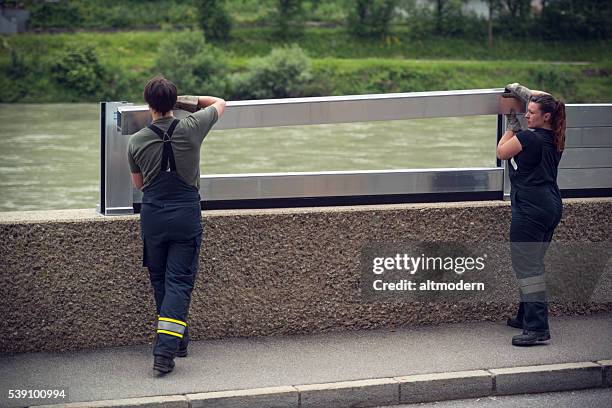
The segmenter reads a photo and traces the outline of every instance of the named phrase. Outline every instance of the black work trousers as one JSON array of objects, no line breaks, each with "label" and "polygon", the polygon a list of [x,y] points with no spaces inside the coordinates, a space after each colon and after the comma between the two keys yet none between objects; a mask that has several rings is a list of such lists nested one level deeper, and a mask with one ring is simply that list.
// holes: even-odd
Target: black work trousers
[{"label": "black work trousers", "polygon": [[148,268],[158,316],[154,354],[173,358],[181,343],[185,348],[188,341],[187,318],[193,289],[197,275],[202,234],[200,202],[199,193],[195,187],[189,185],[173,172],[161,172],[151,185],[144,190],[143,201],[141,209],[141,228],[143,243],[143,265]]},{"label": "black work trousers", "polygon": [[520,287],[521,301],[517,315],[517,319],[522,322],[524,329],[530,331],[545,331],[549,330],[548,321],[548,307],[546,293],[545,270],[544,259],[556,227],[560,221],[562,213],[562,204],[558,189],[551,187],[515,190],[511,193],[512,207],[512,217],[510,229],[511,252],[512,266]]}]

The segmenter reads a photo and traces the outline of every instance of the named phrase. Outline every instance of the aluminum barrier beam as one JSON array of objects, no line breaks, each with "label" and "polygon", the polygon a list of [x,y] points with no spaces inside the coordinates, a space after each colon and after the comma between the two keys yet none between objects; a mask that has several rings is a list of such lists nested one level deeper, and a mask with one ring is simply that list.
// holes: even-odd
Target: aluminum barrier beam
[{"label": "aluminum barrier beam", "polygon": [[[243,128],[249,128],[363,122],[478,115],[495,115],[508,112],[509,108],[518,106],[507,104],[513,100],[499,98],[504,89],[498,89],[380,94],[277,99],[238,101],[228,101],[225,113],[215,126],[216,130]],[[121,134],[129,135],[148,125],[151,119],[146,105],[119,107]],[[186,114],[183,110],[179,112],[179,118]]]}]

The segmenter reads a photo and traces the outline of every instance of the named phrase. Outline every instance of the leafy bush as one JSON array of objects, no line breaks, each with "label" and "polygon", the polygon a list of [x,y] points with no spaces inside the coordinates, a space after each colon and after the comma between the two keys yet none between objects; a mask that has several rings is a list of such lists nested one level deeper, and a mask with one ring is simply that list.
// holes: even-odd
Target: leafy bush
[{"label": "leafy bush", "polygon": [[110,78],[109,73],[100,62],[97,54],[94,48],[89,45],[78,48],[62,52],[55,57],[55,61],[51,65],[51,75],[55,82],[64,88],[80,96],[86,97],[103,96],[107,91]]},{"label": "leafy bush", "polygon": [[398,0],[355,0],[353,9],[349,12],[348,23],[349,31],[356,36],[361,37],[385,37],[389,32],[390,24],[393,17],[393,13]]},{"label": "leafy bush", "polygon": [[221,96],[225,94],[227,81],[227,65],[221,52],[211,45],[207,44],[202,35],[196,32],[184,32],[169,35],[160,45],[153,70],[164,76],[175,83],[180,94],[194,94],[203,95],[207,94]]},{"label": "leafy bush", "polygon": [[27,9],[32,13],[27,25],[31,28],[39,28],[46,29],[59,28],[72,29],[81,25],[82,17],[80,11],[71,1],[65,0],[61,0],[56,2],[34,2]]},{"label": "leafy bush", "polygon": [[273,49],[269,55],[251,60],[246,73],[235,75],[233,83],[235,97],[242,99],[254,98],[258,99],[296,97],[305,96],[310,93],[312,74],[311,63],[306,54],[296,45]]},{"label": "leafy bush", "polygon": [[225,0],[196,0],[195,3],[198,13],[198,22],[206,37],[208,39],[212,41],[223,41],[229,38],[231,27],[231,21],[229,16],[225,9]]}]

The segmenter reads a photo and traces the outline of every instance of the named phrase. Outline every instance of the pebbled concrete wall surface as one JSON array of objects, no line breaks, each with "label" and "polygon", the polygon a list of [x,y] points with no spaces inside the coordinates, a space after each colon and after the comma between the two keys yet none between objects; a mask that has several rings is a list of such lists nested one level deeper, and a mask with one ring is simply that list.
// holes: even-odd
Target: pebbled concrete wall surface
[{"label": "pebbled concrete wall surface", "polygon": [[[464,202],[454,203],[288,209],[212,211],[203,212],[204,233],[198,278],[193,292],[189,319],[191,339],[282,335],[483,320],[504,320],[514,312],[516,305],[499,303],[476,304],[363,302],[359,295],[360,257],[363,244],[372,241],[398,242],[411,240],[479,242],[508,240],[510,207],[508,202]],[[155,324],[155,307],[146,269],[142,267],[139,216],[102,217],[89,210],[53,211],[0,213],[0,313],[2,317],[1,353],[44,351],[65,351],[74,349],[152,343]],[[564,199],[564,215],[553,239],[561,241],[599,242],[612,240],[612,199]],[[551,304],[551,315],[587,314],[612,310],[612,303]]]}]

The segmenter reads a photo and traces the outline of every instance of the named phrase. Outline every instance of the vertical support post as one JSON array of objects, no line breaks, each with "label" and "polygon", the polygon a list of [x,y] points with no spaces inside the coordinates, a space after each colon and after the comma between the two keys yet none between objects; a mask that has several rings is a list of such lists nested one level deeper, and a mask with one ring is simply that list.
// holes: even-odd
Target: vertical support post
[{"label": "vertical support post", "polygon": [[106,182],[105,178],[106,148],[105,150],[106,142],[106,102],[101,102],[100,105],[100,152],[99,185],[100,189],[99,202],[97,206],[97,212],[104,215],[106,208],[105,202],[106,196],[105,184]]},{"label": "vertical support post", "polygon": [[[497,129],[496,146],[497,148],[497,145],[501,139],[503,135],[504,131],[504,119],[502,114],[498,114],[497,117]],[[501,167],[502,165],[502,161],[496,156],[496,167]]]},{"label": "vertical support post", "polygon": [[[503,190],[502,192],[504,201],[508,201],[510,198],[510,183],[509,176],[508,161],[503,161],[497,158],[497,167],[503,167]],[[499,142],[504,133],[505,129],[506,123],[504,115],[499,114],[498,117],[498,134],[497,141]]]}]

